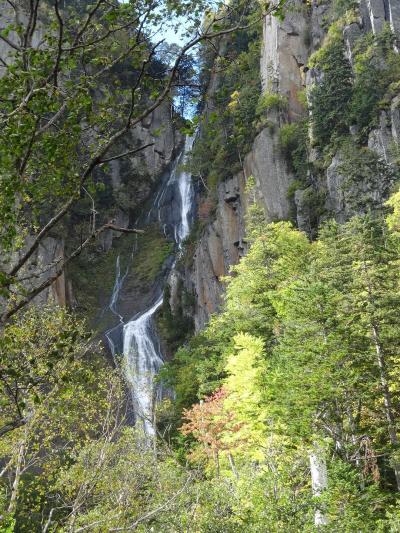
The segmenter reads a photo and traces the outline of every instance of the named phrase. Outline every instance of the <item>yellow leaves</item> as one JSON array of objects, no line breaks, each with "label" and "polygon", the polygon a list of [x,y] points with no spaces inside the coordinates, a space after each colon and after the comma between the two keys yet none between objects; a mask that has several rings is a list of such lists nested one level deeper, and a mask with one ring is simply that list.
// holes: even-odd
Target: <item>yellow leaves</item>
[{"label": "yellow leaves", "polygon": [[400,231],[400,190],[391,196],[385,205],[392,208],[392,213],[387,216],[387,223],[390,229],[391,230],[396,233]]},{"label": "yellow leaves", "polygon": [[265,417],[264,408],[262,404],[261,379],[263,372],[262,355],[263,357],[264,343],[261,339],[246,333],[240,333],[235,336],[235,352],[228,357],[226,369],[229,374],[224,385],[228,394],[224,403],[225,408],[235,413],[235,417],[240,426],[236,435],[230,435],[230,440],[235,441],[240,444],[252,443],[252,456],[258,453],[258,446],[263,441],[266,429],[264,421]]},{"label": "yellow leaves", "polygon": [[236,90],[236,91],[233,92],[230,97],[230,101],[228,104],[228,109],[231,111],[233,111],[239,106],[240,102],[240,92]]}]

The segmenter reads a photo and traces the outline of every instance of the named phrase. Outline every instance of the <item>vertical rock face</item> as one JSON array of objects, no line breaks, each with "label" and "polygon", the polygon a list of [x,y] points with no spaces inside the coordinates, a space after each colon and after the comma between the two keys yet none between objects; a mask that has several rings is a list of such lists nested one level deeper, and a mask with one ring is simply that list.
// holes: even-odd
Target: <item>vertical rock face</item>
[{"label": "vertical rock face", "polygon": [[364,27],[364,31],[368,31],[372,30],[374,34],[378,34],[383,30],[385,23],[389,23],[393,32],[399,35],[400,29],[400,3],[396,0],[360,0],[360,11]]},{"label": "vertical rock face", "polygon": [[285,219],[289,217],[289,202],[287,196],[287,191],[290,184],[294,177],[290,171],[284,157],[281,152],[277,128],[266,128],[256,137],[251,152],[245,157],[245,175],[255,177],[257,195],[260,203],[264,208],[268,220],[272,221],[277,220]]},{"label": "vertical rock face", "polygon": [[[102,182],[107,193],[101,199],[95,198],[95,207],[99,224],[106,221],[113,220],[117,226],[126,227],[134,223],[139,211],[157,185],[164,173],[169,168],[178,148],[182,144],[183,138],[175,129],[175,118],[173,108],[169,101],[165,101],[150,115],[132,130],[126,133],[114,148],[115,153],[121,153],[146,144],[153,144],[136,156],[128,156],[111,162],[108,170],[97,170],[96,182]],[[53,232],[52,236],[43,241],[26,268],[26,277],[32,276],[36,281],[45,282],[55,273],[55,267],[69,251],[80,244],[83,232],[87,232],[87,221],[92,214],[85,197],[69,220]],[[41,306],[51,299],[62,306],[69,304],[74,308],[74,280],[69,278],[71,272],[67,271],[48,289],[35,298],[34,302]],[[5,0],[0,0],[0,31],[11,24],[20,23],[26,25],[28,18],[25,0],[17,0],[13,3]],[[97,250],[98,254],[109,251],[115,239],[120,238],[120,233],[109,231],[100,234],[100,245]],[[32,48],[42,46],[45,25],[39,19],[31,38]],[[4,40],[0,40],[0,57],[12,62],[15,50]],[[15,31],[7,33],[9,41],[19,44],[21,38]],[[127,83],[130,74],[121,69],[120,75],[121,83]],[[0,260],[12,264],[14,258],[0,256]],[[108,81],[106,76],[100,83],[107,85]],[[27,238],[26,247],[32,239]],[[0,68],[0,77],[4,70]]]},{"label": "vertical rock face", "polygon": [[[106,214],[109,218],[113,218],[118,226],[125,227],[134,222],[138,209],[144,204],[164,172],[170,165],[178,147],[182,141],[180,134],[175,131],[171,106],[166,102],[159,107],[141,124],[124,136],[116,150],[121,152],[128,151],[136,146],[144,145],[153,143],[138,156],[128,157],[111,162],[109,173],[101,176],[101,180],[111,185],[111,200]],[[102,235],[102,247],[105,252],[111,248],[113,239],[119,236],[114,232],[108,232]]]},{"label": "vertical rock face", "polygon": [[246,249],[244,218],[246,207],[246,203],[244,190],[245,182],[243,174],[239,174],[224,182],[219,184],[217,192],[217,207],[214,221],[206,227],[196,247],[191,271],[187,273],[185,282],[189,291],[195,294],[194,322],[196,330],[202,329],[211,314],[217,311],[220,305],[223,292],[222,278],[229,273],[231,265],[237,264]]},{"label": "vertical rock face", "polygon": [[267,220],[273,221],[289,218],[290,204],[287,194],[288,188],[295,177],[289,167],[279,146],[279,127],[284,123],[298,120],[304,112],[298,96],[299,92],[304,88],[305,67],[308,56],[310,21],[307,17],[307,10],[301,0],[291,0],[288,5],[289,12],[283,21],[271,16],[266,17],[263,23],[263,38],[261,47],[260,70],[263,94],[272,93],[281,95],[288,105],[283,113],[272,109],[268,111],[267,121],[268,126],[261,130],[255,138],[252,148],[243,161],[243,172],[220,184],[217,191],[217,204],[215,220],[206,227],[196,248],[192,273],[190,277],[190,288],[195,296],[196,303],[194,316],[196,329],[200,329],[207,321],[210,315],[218,310],[222,300],[223,288],[220,278],[228,274],[231,266],[238,263],[246,248],[245,239],[245,217],[247,201],[245,190],[245,183],[250,176],[254,177],[256,202],[264,209]]},{"label": "vertical rock face", "polygon": [[381,32],[388,15],[384,0],[366,0],[367,8],[371,26],[374,34],[377,34]]},{"label": "vertical rock face", "polygon": [[304,68],[307,62],[310,33],[310,22],[307,16],[307,8],[301,0],[290,0],[287,5],[287,14],[284,20],[280,21],[277,17],[269,16],[265,17],[263,25],[263,36],[260,66],[263,92],[272,92],[280,94],[288,99],[288,114],[289,120],[295,120],[302,115],[303,109],[298,100],[298,93],[304,83]]},{"label": "vertical rock face", "polygon": [[268,220],[276,220],[288,218],[290,206],[287,196],[287,190],[294,177],[279,147],[279,128],[283,123],[297,121],[304,113],[304,109],[299,100],[299,93],[304,87],[304,71],[308,56],[310,22],[307,16],[307,9],[301,0],[292,0],[287,5],[287,14],[283,22],[273,16],[266,16],[263,23],[263,36],[261,50],[260,70],[263,94],[271,93],[280,95],[287,104],[284,112],[278,112],[271,109],[268,113],[268,120],[269,126],[261,131],[255,139],[252,150],[245,159],[245,175],[255,177],[260,204],[264,207]]},{"label": "vertical rock face", "polygon": [[[298,227],[311,235],[315,234],[313,227],[325,218],[333,216],[338,222],[343,222],[356,213],[381,206],[393,187],[395,163],[394,147],[400,140],[400,96],[393,91],[368,135],[362,150],[371,157],[376,157],[377,167],[383,172],[374,177],[367,172],[364,177],[359,174],[352,181],[343,171],[344,155],[338,148],[322,166],[322,149],[311,147],[308,157],[312,167],[317,169],[314,176],[311,169],[306,184],[298,187],[299,176],[290,168],[280,146],[279,131],[282,126],[301,120],[305,112],[299,96],[300,90],[309,94],[312,88],[323,81],[323,71],[309,66],[310,56],[324,45],[329,25],[337,14],[334,10],[339,8],[327,0],[312,0],[308,5],[300,0],[291,0],[286,6],[286,15],[283,21],[271,16],[264,18],[261,49],[260,70],[263,95],[277,94],[287,103],[282,110],[268,109],[266,125],[255,137],[252,148],[243,161],[243,172],[218,186],[216,213],[215,218],[204,230],[197,246],[190,281],[191,289],[196,297],[195,321],[197,329],[201,328],[212,313],[216,312],[221,304],[223,292],[221,276],[228,274],[231,265],[238,262],[246,246],[236,248],[235,243],[245,240],[245,227],[246,197],[244,184],[250,176],[254,177],[256,202],[264,209],[267,220],[272,221],[295,217]],[[360,0],[346,22],[340,22],[346,57],[354,73],[355,59],[359,39],[369,33],[378,36],[389,26],[396,37],[394,50],[398,52],[400,39],[400,2],[396,0]],[[228,204],[224,195],[234,181],[238,192],[232,204]],[[359,134],[357,127],[350,125],[348,135],[349,142]],[[216,88],[210,84],[208,94],[212,91]],[[315,206],[313,202],[320,202],[321,206]],[[289,187],[292,197],[288,199]]]}]

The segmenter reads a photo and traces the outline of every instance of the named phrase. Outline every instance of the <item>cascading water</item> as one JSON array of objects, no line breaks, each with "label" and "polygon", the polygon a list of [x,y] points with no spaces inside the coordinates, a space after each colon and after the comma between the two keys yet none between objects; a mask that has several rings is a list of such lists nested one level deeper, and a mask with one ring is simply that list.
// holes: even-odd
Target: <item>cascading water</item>
[{"label": "cascading water", "polygon": [[[190,230],[190,215],[193,205],[193,189],[190,174],[183,169],[178,174],[178,184],[181,203],[180,218],[175,235],[175,240],[181,249],[182,242],[188,237]],[[193,137],[187,137],[185,144],[185,149],[182,158],[182,162],[184,162],[187,153],[192,150],[193,141]]]},{"label": "cascading water", "polygon": [[142,422],[146,435],[153,436],[155,432],[153,418],[154,402],[161,399],[162,394],[159,386],[154,384],[154,377],[158,372],[163,362],[157,335],[154,328],[153,319],[154,315],[162,304],[163,300],[161,295],[151,308],[126,324],[123,331],[123,353],[125,364],[125,371],[131,392],[135,414]]},{"label": "cascading water", "polygon": [[[131,391],[134,410],[136,418],[141,421],[146,435],[152,437],[155,433],[155,426],[153,418],[155,403],[162,398],[163,393],[161,384],[155,383],[154,379],[163,363],[159,340],[154,323],[154,316],[163,303],[163,286],[156,289],[152,305],[146,310],[133,318],[123,326],[123,343],[122,350],[127,380]],[[187,136],[184,149],[176,160],[168,179],[157,193],[153,205],[146,218],[147,223],[155,218],[161,225],[165,235],[173,238],[177,246],[176,255],[180,251],[184,240],[189,234],[194,195],[190,174],[180,167],[185,161],[187,153],[192,149],[193,138]],[[116,309],[116,304],[124,279],[121,275],[119,261],[117,260],[116,270],[117,276],[109,308],[122,320]],[[113,356],[115,353],[115,345],[112,334],[112,329],[106,334]],[[171,270],[175,267],[176,257],[172,265]]]}]

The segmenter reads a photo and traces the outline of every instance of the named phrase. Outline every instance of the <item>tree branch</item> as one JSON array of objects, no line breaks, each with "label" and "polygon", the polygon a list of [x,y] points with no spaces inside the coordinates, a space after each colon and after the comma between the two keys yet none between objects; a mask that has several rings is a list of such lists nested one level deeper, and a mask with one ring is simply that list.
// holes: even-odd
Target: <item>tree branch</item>
[{"label": "tree branch", "polygon": [[155,142],[151,142],[138,148],[124,152],[114,156],[104,159],[102,159],[99,163],[99,164],[103,164],[114,160],[122,158],[128,155],[132,155],[144,150],[149,147],[154,146]]},{"label": "tree branch", "polygon": [[54,86],[57,87],[58,85],[58,73],[61,59],[63,51],[62,47],[64,30],[64,23],[60,13],[59,6],[59,0],[55,0],[54,8],[56,16],[58,23],[58,35],[57,50],[57,54],[53,71],[54,82]]},{"label": "tree branch", "polygon": [[18,51],[21,51],[21,48],[6,37],[0,33],[0,39],[2,40],[12,48]]},{"label": "tree branch", "polygon": [[90,234],[85,241],[81,243],[79,247],[75,249],[75,251],[63,261],[62,265],[58,267],[55,273],[38,286],[33,289],[21,300],[8,310],[4,312],[1,317],[0,322],[4,323],[22,308],[26,306],[30,302],[39,294],[44,290],[52,285],[63,273],[67,265],[82,252],[83,248],[84,249],[103,232],[106,230],[111,230],[123,233],[128,233],[143,234],[144,230],[132,228],[125,228],[117,226],[112,221],[105,224]]},{"label": "tree branch", "polygon": [[[204,40],[210,40],[242,30],[247,29],[257,23],[254,21],[245,25],[238,24],[232,27],[213,32],[209,31],[211,24],[206,31],[192,39],[182,48],[175,61],[165,82],[165,86],[153,103],[149,105],[134,118],[135,106],[135,93],[140,84],[142,78],[156,48],[160,43],[154,46],[147,59],[143,63],[138,79],[132,91],[131,101],[128,116],[125,125],[113,134],[88,162],[85,169],[80,177],[78,189],[61,207],[57,213],[49,220],[34,238],[33,242],[21,256],[8,275],[12,279],[26,263],[38,247],[41,241],[64,216],[78,198],[82,187],[87,179],[96,167],[108,161],[134,153],[136,151],[129,151],[122,154],[104,159],[104,157],[111,148],[130,129],[139,124],[158,108],[165,100],[173,87],[180,63],[189,50]],[[102,0],[98,0],[81,29],[77,34],[73,43],[77,44],[89,25],[92,18],[102,3]],[[14,114],[30,100],[34,93],[45,88],[39,87],[31,90],[18,107],[9,116]],[[49,281],[43,286],[36,288],[33,295],[29,294],[28,302],[40,292],[50,285],[53,281]],[[17,309],[13,308],[12,313],[3,315],[3,321],[26,304],[21,301]],[[53,124],[62,113],[61,108],[45,127]],[[271,6],[268,12],[273,12],[275,8]],[[61,275],[61,271],[55,278]],[[281,0],[280,4],[285,0]],[[93,234],[89,239],[93,238]]]}]

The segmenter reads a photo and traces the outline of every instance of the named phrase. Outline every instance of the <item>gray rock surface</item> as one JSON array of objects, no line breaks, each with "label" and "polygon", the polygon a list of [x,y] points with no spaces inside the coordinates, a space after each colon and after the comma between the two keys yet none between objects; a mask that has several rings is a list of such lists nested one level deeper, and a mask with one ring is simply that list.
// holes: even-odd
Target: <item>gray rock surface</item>
[{"label": "gray rock surface", "polygon": [[222,301],[223,289],[222,278],[229,274],[230,267],[238,263],[240,258],[246,251],[245,230],[245,221],[246,204],[244,188],[245,182],[243,174],[239,173],[230,179],[219,184],[217,194],[217,207],[214,221],[207,225],[196,247],[193,259],[193,266],[186,275],[184,282],[188,290],[195,295],[194,321],[196,330],[202,329],[210,315],[218,311]]},{"label": "gray rock surface", "polygon": [[245,158],[245,170],[246,176],[251,176],[255,177],[257,194],[264,209],[268,220],[272,221],[289,218],[289,202],[287,196],[287,190],[294,176],[289,170],[286,162],[281,152],[279,145],[279,140],[277,131],[266,128],[255,139],[252,150]]},{"label": "gray rock surface", "polygon": [[306,14],[306,7],[301,0],[290,0],[285,7],[288,13],[282,22],[277,17],[271,16],[265,17],[263,27],[263,37],[260,66],[263,92],[278,92],[288,99],[288,110],[289,118],[294,120],[302,115],[303,109],[297,97],[298,92],[304,84],[304,68],[308,60],[309,21]]}]

